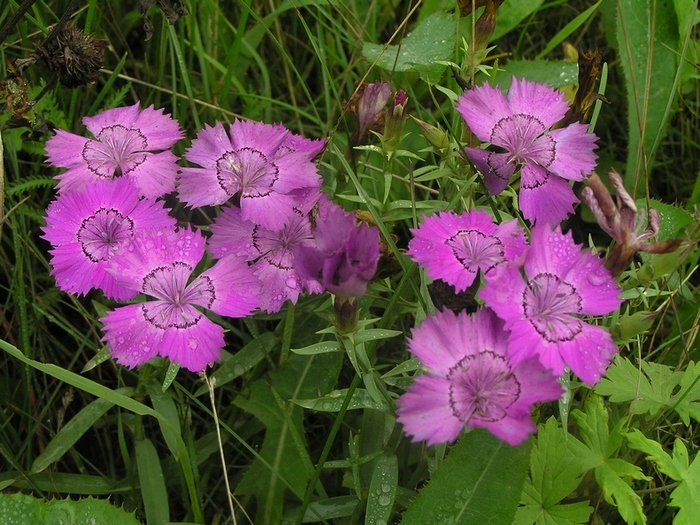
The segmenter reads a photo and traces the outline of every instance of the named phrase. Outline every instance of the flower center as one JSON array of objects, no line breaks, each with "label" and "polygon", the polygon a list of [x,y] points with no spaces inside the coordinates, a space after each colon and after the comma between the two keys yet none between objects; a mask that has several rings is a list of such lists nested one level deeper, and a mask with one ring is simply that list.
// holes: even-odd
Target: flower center
[{"label": "flower center", "polygon": [[544,167],[550,166],[555,157],[556,143],[550,135],[546,133],[546,128],[540,120],[531,115],[520,113],[502,118],[495,126],[491,134],[490,141],[497,146],[505,148],[510,154],[510,161],[522,164],[529,162],[535,162]]},{"label": "flower center", "polygon": [[142,310],[145,319],[155,326],[161,329],[186,329],[198,323],[203,314],[194,308],[194,304],[210,307],[215,299],[215,289],[211,280],[205,276],[199,276],[193,283],[188,286],[187,281],[193,270],[191,266],[183,262],[176,261],[170,265],[161,266],[151,271],[144,279],[141,291],[160,300],[143,303]]},{"label": "flower center", "polygon": [[473,230],[461,230],[444,242],[451,247],[455,257],[464,267],[469,272],[474,274],[481,268],[484,273],[486,273],[505,260],[504,255],[504,248],[501,240],[493,236],[487,236],[482,231]]},{"label": "flower center", "polygon": [[143,151],[147,148],[148,144],[146,137],[138,130],[128,128],[118,124],[103,128],[96,136],[98,140],[88,140],[83,149],[82,156],[90,170],[98,176],[109,179],[128,174],[145,161],[147,156]]},{"label": "flower center", "polygon": [[513,373],[506,358],[491,351],[484,351],[474,355],[466,356],[450,369],[447,377],[451,384],[449,391],[450,405],[454,416],[465,423],[474,418],[489,422],[498,421],[506,417],[508,408],[517,400],[520,394],[520,385]]},{"label": "flower center", "polygon": [[526,317],[538,333],[546,340],[553,343],[572,340],[583,330],[582,322],[571,314],[580,313],[582,300],[575,287],[563,281],[557,276],[547,273],[542,273],[532,278],[523,294],[523,306]]},{"label": "flower center", "polygon": [[109,260],[118,249],[132,238],[134,230],[133,221],[113,208],[100,208],[93,214],[83,220],[76,234],[77,239],[86,257],[95,263],[100,261]]},{"label": "flower center", "polygon": [[249,147],[245,147],[234,151],[227,151],[216,161],[217,179],[220,186],[228,195],[232,196],[242,190],[248,197],[262,197],[270,194],[273,186],[278,179],[278,168],[274,163],[269,161],[267,157],[259,151]]}]

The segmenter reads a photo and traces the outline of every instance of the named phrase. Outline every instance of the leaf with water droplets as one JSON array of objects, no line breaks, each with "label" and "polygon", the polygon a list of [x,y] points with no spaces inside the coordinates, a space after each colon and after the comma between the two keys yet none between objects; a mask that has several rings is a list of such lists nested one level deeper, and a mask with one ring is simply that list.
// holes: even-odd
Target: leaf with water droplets
[{"label": "leaf with water droplets", "polygon": [[3,525],[54,525],[74,523],[85,525],[109,525],[113,524],[126,525],[140,525],[134,515],[112,505],[107,500],[88,498],[76,501],[69,499],[64,500],[56,499],[47,502],[24,494],[0,494],[0,513]]}]

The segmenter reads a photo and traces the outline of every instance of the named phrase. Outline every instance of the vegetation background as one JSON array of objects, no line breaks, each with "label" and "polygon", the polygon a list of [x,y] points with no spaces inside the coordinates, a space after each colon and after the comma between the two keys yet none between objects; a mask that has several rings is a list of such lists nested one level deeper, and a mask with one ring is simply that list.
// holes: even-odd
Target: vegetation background
[{"label": "vegetation background", "polygon": [[[499,8],[489,53],[473,54],[471,16],[460,17],[455,1],[353,0],[186,0],[182,3],[150,2],[39,0],[14,24],[8,24],[22,2],[5,0],[0,7],[0,27],[8,27],[0,46],[0,90],[4,177],[0,221],[0,485],[0,508],[78,517],[66,498],[104,497],[146,523],[479,523],[479,512],[489,514],[492,523],[690,523],[700,512],[700,463],[696,462],[699,408],[697,249],[700,191],[700,136],[698,10],[694,0],[506,0]],[[375,369],[362,379],[340,352],[301,354],[290,351],[334,338],[317,332],[330,326],[330,299],[311,295],[275,314],[225,322],[228,347],[206,379],[157,361],[132,371],[105,360],[98,320],[108,304],[97,292],[78,299],[58,291],[50,274],[46,242],[39,238],[45,209],[54,196],[55,170],[45,164],[43,145],[55,127],[83,133],[82,117],[135,101],[171,112],[187,133],[175,150],[180,155],[204,124],[243,118],[283,124],[303,136],[329,140],[320,162],[326,190],[348,209],[369,210],[384,233],[392,232],[398,271],[376,280],[360,303],[366,318],[381,318],[366,348]],[[390,401],[407,386],[418,365],[406,353],[405,336],[431,306],[421,272],[401,254],[419,215],[447,208],[461,210],[470,202],[510,210],[514,192],[488,202],[478,178],[455,150],[465,139],[463,125],[452,109],[461,88],[448,62],[466,79],[505,81],[511,74],[550,83],[572,92],[577,81],[576,56],[589,48],[602,51],[604,102],[594,112],[601,176],[615,166],[641,204],[662,211],[662,239],[680,235],[686,242],[676,254],[641,258],[620,278],[628,301],[620,313],[603,320],[617,338],[622,356],[595,392],[572,383],[570,402],[541,408],[539,434],[529,445],[512,449],[479,432],[471,432],[453,447],[412,444],[396,424]],[[406,121],[401,141],[392,157],[375,137],[365,149],[351,149],[349,139],[355,128],[346,106],[360,81],[381,81],[407,92],[409,114],[449,132],[449,153],[436,150],[413,120]],[[55,82],[52,72],[37,62],[16,76],[17,60],[27,60],[69,9],[75,26],[106,43],[103,68],[94,83],[71,88]],[[605,248],[609,243],[583,205],[568,224],[579,241]],[[206,227],[212,220],[211,210],[188,210],[173,202],[178,219]],[[422,59],[404,65],[393,46],[403,42]],[[221,453],[235,499],[229,500]],[[20,492],[36,497],[30,501],[6,497]],[[46,511],[39,500],[55,502]],[[388,398],[377,404],[377,392]]]}]

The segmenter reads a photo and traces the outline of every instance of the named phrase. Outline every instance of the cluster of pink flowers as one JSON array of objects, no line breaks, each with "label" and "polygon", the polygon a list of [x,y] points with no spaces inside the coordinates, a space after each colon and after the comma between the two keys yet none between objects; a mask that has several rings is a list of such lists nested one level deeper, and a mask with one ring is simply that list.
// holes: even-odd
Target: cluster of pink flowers
[{"label": "cluster of pink flowers", "polygon": [[[294,134],[282,126],[236,120],[227,131],[221,123],[201,130],[183,157],[199,167],[181,167],[171,148],[183,135],[176,120],[152,107],[141,109],[136,105],[106,111],[83,120],[93,139],[60,130],[46,143],[48,162],[67,171],[56,176],[58,195],[48,208],[43,237],[51,243],[52,274],[61,290],[80,295],[99,288],[108,298],[132,303],[114,308],[101,319],[107,344],[115,360],[129,367],[140,365],[159,354],[194,372],[201,371],[218,358],[224,345],[224,328],[207,317],[202,310],[233,318],[246,316],[258,309],[276,313],[287,299],[295,302],[304,290],[314,293],[329,291],[337,294],[361,295],[376,270],[379,250],[378,231],[365,225],[358,226],[353,216],[321,196],[321,179],[314,161],[324,147],[324,140],[310,140]],[[186,225],[179,225],[159,199],[174,191],[190,207],[225,205],[212,226],[210,238]],[[339,229],[330,234],[314,224],[315,209],[323,217],[338,217],[332,224]],[[216,261],[209,265],[206,250]]]},{"label": "cluster of pink flowers", "polygon": [[558,380],[567,367],[587,385],[595,385],[605,372],[617,349],[609,332],[581,317],[605,315],[620,307],[620,289],[600,257],[581,249],[569,234],[563,234],[558,224],[571,212],[577,199],[567,180],[582,181],[595,167],[594,143],[597,138],[579,123],[552,130],[568,109],[562,93],[539,83],[514,79],[506,98],[499,90],[486,85],[472,89],[460,97],[457,108],[476,137],[490,145],[487,149],[466,147],[466,154],[484,177],[487,189],[493,194],[501,193],[519,167],[521,176],[519,205],[524,217],[533,224],[529,241],[515,219],[498,224],[483,209],[461,213],[445,212],[426,218],[413,234],[407,254],[426,269],[427,276],[453,285],[457,293],[483,280],[477,295],[484,305],[474,314],[437,311],[414,330],[408,348],[423,363],[425,371],[399,400],[398,418],[409,435],[432,444],[454,440],[464,427],[483,427],[513,446],[522,442],[536,429],[529,416],[534,403],[557,400],[563,392]]}]

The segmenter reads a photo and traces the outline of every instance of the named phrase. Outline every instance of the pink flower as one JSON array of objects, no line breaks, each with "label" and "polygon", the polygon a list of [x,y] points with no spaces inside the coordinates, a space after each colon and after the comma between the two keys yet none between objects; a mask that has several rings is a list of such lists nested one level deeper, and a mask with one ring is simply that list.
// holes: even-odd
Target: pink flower
[{"label": "pink flower", "polygon": [[528,245],[522,228],[518,226],[515,219],[497,226],[491,217],[483,210],[475,210],[457,215],[452,212],[442,212],[434,216],[426,218],[418,228],[410,230],[414,236],[409,245],[408,255],[419,264],[427,269],[427,275],[433,279],[440,279],[454,286],[457,292],[464,291],[472,284],[479,270],[487,276],[498,265],[522,255]]},{"label": "pink flower", "polygon": [[194,372],[200,372],[220,356],[220,350],[224,345],[224,330],[195,307],[204,308],[222,316],[242,317],[251,313],[258,305],[259,284],[244,259],[231,255],[219,260],[215,265],[190,280],[192,274],[204,254],[205,241],[199,231],[181,230],[150,230],[143,232],[130,253],[119,260],[112,271],[117,279],[125,286],[147,295],[149,299],[144,302],[120,307],[108,313],[100,320],[104,325],[104,341],[108,344],[113,357],[120,363],[129,367],[140,365],[157,355],[167,358]]},{"label": "pink flower", "polygon": [[55,136],[46,141],[47,161],[55,166],[69,169],[56,177],[59,181],[57,187],[60,192],[80,190],[93,181],[125,177],[132,181],[139,190],[140,195],[155,198],[173,191],[178,170],[177,157],[169,150],[182,136],[178,123],[169,116],[151,106],[141,111],[138,103],[132,106],[110,109],[92,117],[85,117],[82,121],[95,138],[90,139],[58,129]]},{"label": "pink flower", "polygon": [[489,143],[500,151],[472,148],[465,148],[469,158],[483,175],[489,192],[495,195],[504,190],[515,171],[520,167],[521,175],[520,200],[519,204],[525,218],[533,222],[539,221],[557,224],[573,211],[573,206],[578,200],[568,182],[583,180],[595,167],[596,156],[593,151],[597,137],[587,131],[587,126],[578,122],[558,129],[551,129],[553,125],[563,118],[568,109],[563,93],[542,84],[513,78],[507,97],[503,96],[500,90],[486,84],[473,88],[460,97],[457,108],[478,140]]},{"label": "pink flower", "polygon": [[516,364],[510,358],[507,347],[508,332],[504,330],[503,323],[490,309],[481,309],[471,316],[463,312],[458,315],[447,309],[425,319],[419,327],[413,329],[409,349],[426,368],[426,373],[416,377],[412,386],[398,400],[398,420],[415,440],[425,440],[431,445],[455,440],[465,426],[471,428],[482,427],[512,446],[524,442],[536,428],[530,417],[533,403],[557,400],[563,392],[556,378],[534,358],[525,359]]},{"label": "pink flower", "polygon": [[[294,215],[282,230],[272,231],[250,221],[246,221],[241,218],[241,209],[234,207],[225,207],[211,226],[212,235],[208,242],[209,251],[213,256],[219,258],[231,254],[238,254],[246,259],[261,283],[260,309],[270,313],[279,311],[287,298],[295,304],[302,290],[302,285],[306,283],[295,269],[293,252],[300,246],[314,246],[310,222],[308,216],[299,212]],[[313,291],[321,291],[317,287]]]},{"label": "pink flower", "polygon": [[174,228],[175,220],[169,216],[162,204],[151,199],[139,199],[138,190],[129,179],[122,178],[111,181],[99,181],[89,184],[81,191],[62,193],[48,207],[43,237],[52,244],[51,255],[52,272],[60,289],[72,294],[84,294],[93,288],[101,289],[107,297],[121,300],[132,298],[136,292],[117,283],[112,275],[107,271],[113,259],[125,250],[140,230],[157,227]]},{"label": "pink flower", "polygon": [[237,194],[240,198],[241,217],[245,220],[259,224],[270,230],[281,230],[294,214],[294,208],[299,208],[305,213],[309,211],[318,199],[322,180],[312,159],[318,155],[325,145],[323,140],[309,140],[293,134],[282,125],[272,125],[256,122],[236,120],[231,126],[228,135],[220,122],[213,127],[208,126],[201,130],[184,157],[203,168],[183,168],[178,187],[180,198],[190,206],[222,205]]},{"label": "pink flower", "polygon": [[597,383],[605,372],[617,349],[609,332],[602,328],[585,322],[580,315],[605,315],[617,309],[623,301],[619,296],[621,290],[600,258],[580,249],[569,234],[563,235],[558,227],[553,232],[548,225],[533,227],[531,245],[523,265],[525,280],[515,263],[503,268],[497,278],[489,280],[479,295],[505,322],[506,329],[510,330],[509,349],[515,364],[536,355],[542,364],[557,375],[563,375],[565,364],[583,381],[590,385]]}]

